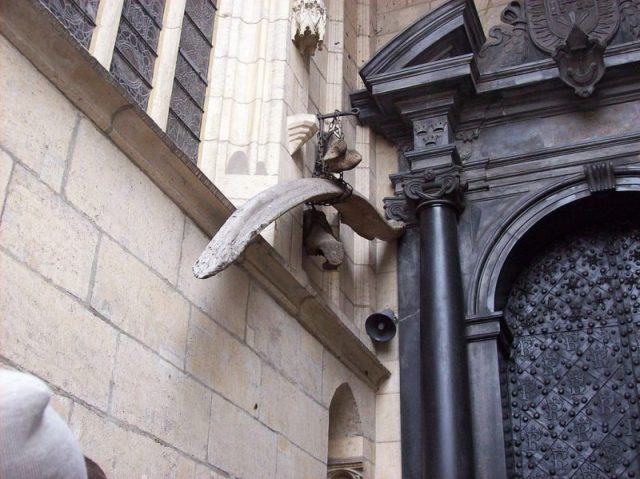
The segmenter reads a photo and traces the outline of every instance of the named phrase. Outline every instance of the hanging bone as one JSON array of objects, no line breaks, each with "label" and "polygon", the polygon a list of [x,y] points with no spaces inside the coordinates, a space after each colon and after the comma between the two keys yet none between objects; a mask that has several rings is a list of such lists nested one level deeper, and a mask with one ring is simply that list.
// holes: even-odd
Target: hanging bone
[{"label": "hanging bone", "polygon": [[355,168],[362,160],[361,154],[354,150],[349,150],[346,141],[342,138],[336,138],[327,151],[323,158],[326,164],[328,173],[338,173]]},{"label": "hanging bone", "polygon": [[326,218],[324,212],[314,209],[308,209],[304,211],[303,222],[303,242],[306,254],[311,255],[319,255],[324,256],[325,260],[323,268],[327,270],[335,270],[342,264],[344,257],[344,247],[342,243],[334,237],[333,232]]}]

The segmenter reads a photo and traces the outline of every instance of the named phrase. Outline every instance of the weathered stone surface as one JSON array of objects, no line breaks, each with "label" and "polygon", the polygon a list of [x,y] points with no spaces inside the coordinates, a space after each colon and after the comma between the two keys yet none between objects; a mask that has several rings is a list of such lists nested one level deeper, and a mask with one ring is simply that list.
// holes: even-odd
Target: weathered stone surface
[{"label": "weathered stone surface", "polygon": [[399,393],[399,382],[400,378],[399,369],[399,360],[393,361],[387,361],[383,363],[390,372],[391,373],[390,377],[382,382],[378,391],[379,394],[395,393]]},{"label": "weathered stone surface", "polygon": [[195,304],[220,324],[241,338],[244,337],[246,318],[246,306],[249,289],[249,280],[247,274],[235,266],[229,268],[218,276],[204,280],[195,278],[191,269],[194,261],[206,246],[209,239],[188,219],[186,220],[179,277],[178,288]]},{"label": "weathered stone surface", "polygon": [[328,409],[338,387],[345,383],[349,385],[354,397],[360,418],[363,435],[368,438],[375,439],[375,392],[358,378],[330,353],[325,353],[323,359],[323,384],[322,388],[323,392],[322,402]]},{"label": "weathered stone surface", "polygon": [[278,447],[277,460],[277,470],[276,477],[281,478],[323,478],[326,474],[326,465],[311,456],[299,448],[282,436],[278,436],[277,447]]},{"label": "weathered stone surface", "polygon": [[127,337],[121,335],[115,369],[111,408],[113,415],[138,427],[174,445],[178,448],[201,459],[206,456],[210,400],[211,392],[162,359]]},{"label": "weathered stone surface", "polygon": [[384,394],[376,396],[376,440],[379,442],[387,442],[400,441],[400,397],[399,393],[392,393],[390,394]]},{"label": "weathered stone surface", "polygon": [[243,411],[214,393],[211,404],[211,424],[209,438],[208,460],[218,467],[238,477],[256,479],[276,479],[277,435],[262,424]]},{"label": "weathered stone surface", "polygon": [[20,165],[16,165],[9,185],[4,214],[0,226],[0,244],[22,261],[71,293],[83,299],[87,296],[93,259],[98,239],[98,231],[92,224],[66,204],[48,188]]},{"label": "weathered stone surface", "polygon": [[401,449],[400,442],[390,442],[388,443],[376,443],[375,477],[387,479],[402,479]]},{"label": "weathered stone surface", "polygon": [[248,327],[252,329],[254,349],[263,357],[277,368],[282,370],[314,397],[319,398],[321,391],[323,346],[304,329],[295,319],[290,316],[259,286],[253,282],[251,288],[247,313]]},{"label": "weathered stone surface", "polygon": [[184,363],[190,307],[188,302],[167,283],[141,262],[108,238],[104,237],[99,250],[94,286],[91,297],[91,304],[95,309],[131,335],[139,339],[181,369]]},{"label": "weathered stone surface", "polygon": [[88,311],[80,304],[5,254],[0,254],[0,340],[3,356],[81,399],[102,409],[106,410],[117,334],[114,329]]},{"label": "weathered stone surface", "polygon": [[235,404],[251,414],[258,414],[254,406],[259,403],[259,395],[261,362],[258,356],[244,344],[234,338],[212,320],[194,308],[191,317],[188,340],[186,366],[188,371]]},{"label": "weathered stone surface", "polygon": [[259,406],[259,416],[260,420],[279,432],[317,459],[324,460],[327,450],[328,411],[306,395],[295,386],[270,367],[264,366],[262,370],[261,399]]},{"label": "weathered stone surface", "polygon": [[377,298],[377,309],[381,310],[384,309],[391,309],[397,312],[398,304],[397,273],[395,272],[391,272],[387,273],[383,273],[376,275],[377,282],[376,286]]},{"label": "weathered stone surface", "polygon": [[195,468],[193,465],[179,464],[179,457],[177,452],[156,442],[151,439],[133,431],[123,429],[106,418],[95,413],[76,403],[73,409],[70,426],[78,438],[84,454],[96,462],[104,471],[107,477],[114,479],[119,478],[153,478],[192,479]]},{"label": "weathered stone surface", "polygon": [[5,199],[7,187],[9,181],[13,166],[13,161],[9,155],[5,151],[0,150],[0,211],[2,211]]},{"label": "weathered stone surface", "polygon": [[36,70],[34,66],[7,41],[4,36],[0,36],[0,90],[3,96],[0,106],[0,144],[26,165],[38,174],[41,179],[55,190],[60,191],[66,160],[67,152],[77,118],[77,112],[62,94]]},{"label": "weathered stone surface", "polygon": [[90,217],[103,229],[124,246],[174,284],[176,280],[183,229],[184,216],[176,205],[109,140],[89,121],[81,120],[76,145],[69,169],[69,176],[65,190],[67,198]]}]

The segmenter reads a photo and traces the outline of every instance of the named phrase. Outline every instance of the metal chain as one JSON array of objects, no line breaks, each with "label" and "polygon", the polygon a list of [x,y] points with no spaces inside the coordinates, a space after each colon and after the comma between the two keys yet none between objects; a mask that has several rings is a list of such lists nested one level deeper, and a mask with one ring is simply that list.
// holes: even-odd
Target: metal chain
[{"label": "metal chain", "polygon": [[[358,115],[359,111],[355,109],[350,112],[341,112],[337,110],[331,115],[317,115],[319,123],[319,127],[317,135],[317,143],[316,156],[312,176],[329,180],[339,185],[343,190],[343,194],[336,198],[324,201],[307,202],[306,204],[311,207],[320,206],[328,206],[343,202],[353,194],[353,186],[344,180],[343,173],[341,171],[337,177],[327,170],[327,165],[324,159],[326,153],[327,147],[331,142],[331,137],[335,137],[338,140],[344,139],[344,135],[341,117],[347,115]],[[331,118],[331,120],[325,132],[325,119]]]}]

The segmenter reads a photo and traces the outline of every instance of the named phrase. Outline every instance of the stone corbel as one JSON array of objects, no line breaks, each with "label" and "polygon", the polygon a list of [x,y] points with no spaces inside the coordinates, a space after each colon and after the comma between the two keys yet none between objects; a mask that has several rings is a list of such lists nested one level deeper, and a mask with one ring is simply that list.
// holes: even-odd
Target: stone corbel
[{"label": "stone corbel", "polygon": [[303,56],[314,56],[316,48],[321,51],[325,33],[327,16],[325,5],[323,0],[295,0],[292,8],[291,29],[291,39]]},{"label": "stone corbel", "polygon": [[298,114],[287,117],[288,143],[289,143],[289,152],[292,156],[303,147],[318,130],[318,121],[315,115],[311,114]]},{"label": "stone corbel", "polygon": [[604,53],[606,45],[595,38],[590,37],[574,22],[569,33],[564,41],[554,52],[553,57],[558,67],[560,79],[573,88],[577,96],[588,97],[593,93],[596,83],[601,79],[605,72]]},{"label": "stone corbel", "polygon": [[611,162],[607,161],[586,165],[584,167],[585,176],[590,192],[594,193],[615,190],[616,186],[616,180],[614,168]]}]

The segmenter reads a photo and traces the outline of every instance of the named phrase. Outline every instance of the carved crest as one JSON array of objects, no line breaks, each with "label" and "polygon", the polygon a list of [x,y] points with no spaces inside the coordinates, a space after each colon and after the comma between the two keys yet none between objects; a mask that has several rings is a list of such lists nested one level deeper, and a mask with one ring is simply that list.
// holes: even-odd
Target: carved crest
[{"label": "carved crest", "polygon": [[605,46],[618,29],[620,14],[617,0],[526,0],[525,4],[530,36],[537,47],[553,55],[567,38],[575,25],[591,39]]}]

